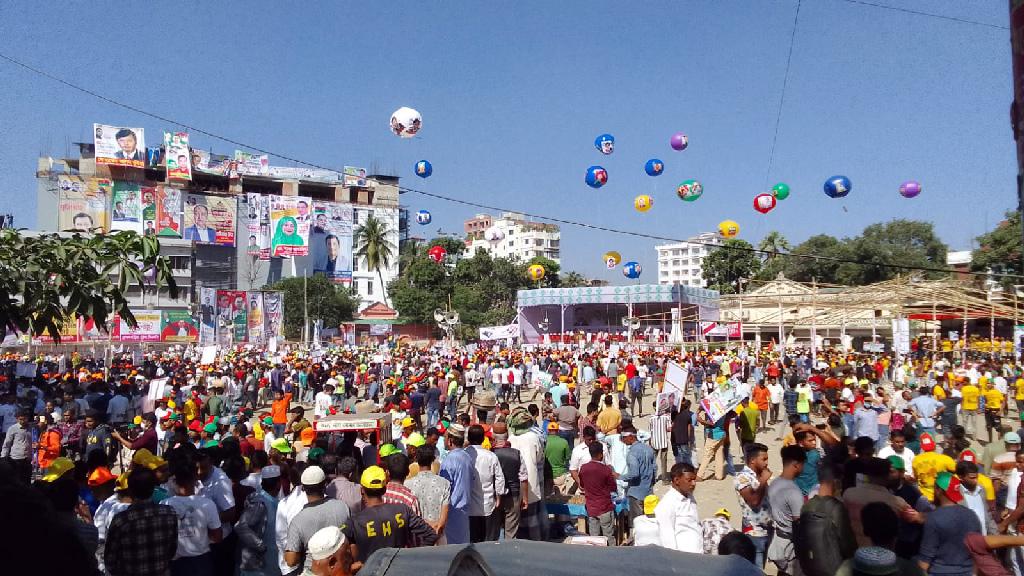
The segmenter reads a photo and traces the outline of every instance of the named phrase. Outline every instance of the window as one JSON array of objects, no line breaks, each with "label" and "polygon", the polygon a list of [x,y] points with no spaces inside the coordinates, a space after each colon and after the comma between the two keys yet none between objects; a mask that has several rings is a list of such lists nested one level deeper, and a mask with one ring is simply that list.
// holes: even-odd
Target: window
[{"label": "window", "polygon": [[367,281],[367,289],[366,291],[367,295],[372,296],[373,294],[373,286],[374,284],[372,279]]},{"label": "window", "polygon": [[534,243],[537,246],[542,246],[544,245],[544,241],[541,239],[536,239]]}]

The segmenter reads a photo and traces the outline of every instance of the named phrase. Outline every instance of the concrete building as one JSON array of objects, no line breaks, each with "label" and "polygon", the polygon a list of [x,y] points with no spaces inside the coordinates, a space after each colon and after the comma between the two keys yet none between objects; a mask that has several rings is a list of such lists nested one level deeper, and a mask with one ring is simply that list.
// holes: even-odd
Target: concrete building
[{"label": "concrete building", "polygon": [[703,287],[707,286],[702,274],[702,266],[704,258],[715,248],[709,245],[721,245],[721,238],[718,234],[711,232],[706,232],[690,238],[685,242],[661,245],[655,247],[658,254],[658,284],[677,284],[685,286]]},{"label": "concrete building", "polygon": [[499,257],[527,261],[535,257],[543,257],[560,263],[560,229],[557,225],[528,221],[522,214],[507,212],[496,218],[486,214],[477,214],[474,218],[464,221],[466,252],[473,255],[478,249],[483,249],[495,258]]}]

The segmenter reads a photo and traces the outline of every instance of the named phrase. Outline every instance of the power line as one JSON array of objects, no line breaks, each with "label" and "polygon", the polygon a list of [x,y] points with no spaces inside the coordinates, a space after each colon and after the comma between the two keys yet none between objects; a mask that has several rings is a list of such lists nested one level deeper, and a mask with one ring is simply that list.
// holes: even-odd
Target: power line
[{"label": "power line", "polygon": [[[449,202],[500,212],[515,212],[537,219],[610,233],[670,242],[680,242],[717,248],[741,251],[768,256],[777,256],[876,267],[951,274],[961,274],[989,278],[994,277],[1018,279],[1024,281],[1024,275],[993,272],[962,272],[955,269],[885,263],[862,262],[857,260],[809,254],[800,254],[763,250],[751,247],[718,244],[707,242],[686,240],[612,228],[576,221],[492,206],[439,194],[401,186],[399,191],[417,194]],[[340,173],[338,169],[325,166],[238,141],[171,118],[136,107],[75,84],[0,52],[1,59],[73,89],[119,107],[244,148],[310,167]]]},{"label": "power line", "polygon": [[996,29],[1009,30],[1009,26],[1000,25],[978,21],[931,13],[921,11],[898,7],[880,4],[863,0],[841,0],[847,3],[882,9],[945,20],[965,24],[981,26]]},{"label": "power line", "polygon": [[770,151],[764,186],[767,188],[774,160],[774,155],[780,127],[781,120],[793,53],[801,4],[801,0],[797,0],[796,10],[795,11],[784,75],[777,113],[773,136],[771,143]]}]

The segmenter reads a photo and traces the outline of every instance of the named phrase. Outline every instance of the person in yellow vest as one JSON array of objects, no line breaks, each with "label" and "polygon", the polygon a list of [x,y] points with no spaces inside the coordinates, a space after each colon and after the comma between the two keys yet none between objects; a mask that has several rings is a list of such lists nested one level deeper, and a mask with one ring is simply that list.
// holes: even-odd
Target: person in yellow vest
[{"label": "person in yellow vest", "polygon": [[975,436],[978,419],[980,414],[979,403],[981,392],[979,388],[968,380],[962,382],[961,392],[962,398],[961,411],[963,418],[966,435]]},{"label": "person in yellow vest", "polygon": [[912,464],[914,476],[917,480],[920,491],[929,501],[934,501],[934,493],[935,481],[939,473],[944,472],[955,473],[956,463],[950,456],[936,452],[936,444],[930,433],[922,433],[919,439],[921,449],[921,453],[914,457]]},{"label": "person in yellow vest", "polygon": [[985,420],[989,438],[988,442],[992,442],[992,435],[993,429],[999,434],[1001,426],[1001,415],[1003,410],[1005,399],[1002,393],[993,386],[983,392],[983,396],[985,400]]},{"label": "person in yellow vest", "polygon": [[1022,375],[1018,375],[1015,381],[1014,388],[1015,394],[1014,398],[1018,413],[1024,413],[1024,378]]}]

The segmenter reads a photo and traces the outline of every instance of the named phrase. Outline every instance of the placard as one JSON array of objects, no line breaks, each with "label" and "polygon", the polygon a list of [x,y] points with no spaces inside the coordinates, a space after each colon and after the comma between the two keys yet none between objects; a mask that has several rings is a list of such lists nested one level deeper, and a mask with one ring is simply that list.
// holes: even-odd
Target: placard
[{"label": "placard", "polygon": [[146,150],[144,134],[144,129],[120,127],[100,124],[94,124],[94,138],[95,160],[97,165],[111,165],[141,168],[146,166]]}]

